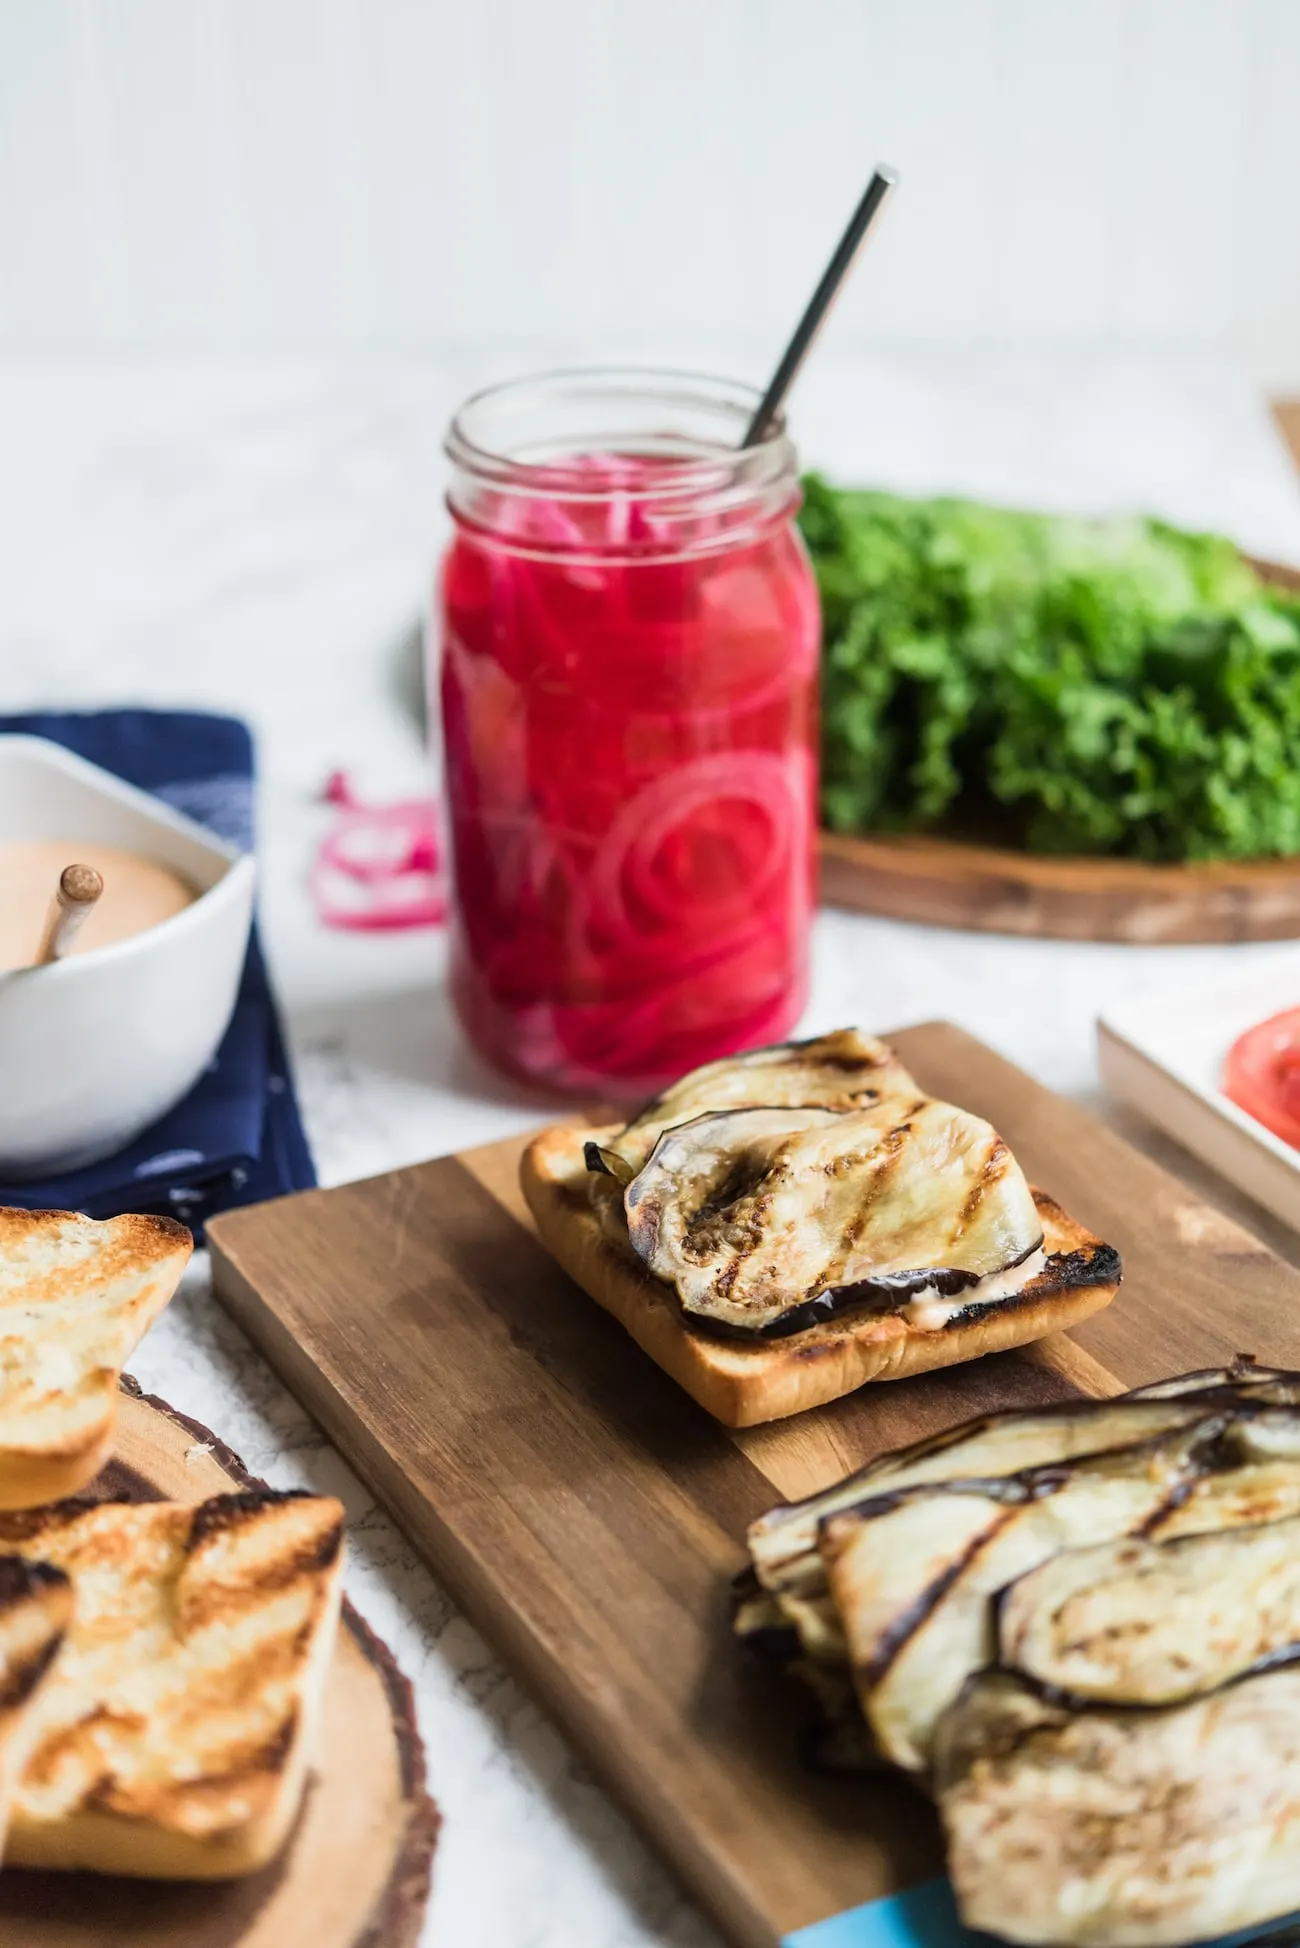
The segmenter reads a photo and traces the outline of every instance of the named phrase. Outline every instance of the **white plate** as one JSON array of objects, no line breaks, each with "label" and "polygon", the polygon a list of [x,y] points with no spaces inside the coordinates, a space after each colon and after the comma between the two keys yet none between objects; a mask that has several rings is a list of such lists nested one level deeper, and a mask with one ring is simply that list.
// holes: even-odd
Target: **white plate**
[{"label": "white plate", "polygon": [[1189,989],[1149,992],[1112,1006],[1097,1022],[1101,1076],[1111,1091],[1292,1227],[1300,1231],[1300,1154],[1230,1102],[1219,1086],[1225,1056],[1238,1034],[1272,1015],[1300,1005],[1300,961],[1300,957]]}]

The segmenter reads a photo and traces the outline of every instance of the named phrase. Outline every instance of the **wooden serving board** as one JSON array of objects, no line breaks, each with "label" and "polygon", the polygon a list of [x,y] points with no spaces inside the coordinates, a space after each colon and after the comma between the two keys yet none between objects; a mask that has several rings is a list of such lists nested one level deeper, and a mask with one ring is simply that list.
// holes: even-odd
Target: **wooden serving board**
[{"label": "wooden serving board", "polygon": [[933,1023],[891,1038],[921,1085],[994,1121],[1037,1181],[1125,1255],[1126,1279],[1118,1302],[1069,1337],[913,1380],[866,1387],[845,1401],[769,1427],[729,1434],[695,1405],[558,1269],[532,1233],[516,1184],[519,1138],[331,1191],[313,1192],[219,1217],[209,1228],[218,1294],[402,1524],[442,1579],[668,1857],[732,1942],[768,1948],[795,1930],[929,1876],[941,1861],[937,1833],[926,1803],[897,1781],[818,1777],[803,1765],[793,1703],[767,1674],[750,1669],[730,1635],[727,1592],[748,1523],[776,1500],[814,1491],[876,1453],[993,1407],[1108,1393],[1245,1352],[1300,1367],[1300,1275],[1077,1107],[1063,1102],[954,1026]]},{"label": "wooden serving board", "polygon": [[[1023,935],[1150,944],[1264,940],[1300,937],[1300,858],[1164,866],[1104,857],[1056,857],[938,837],[854,836],[825,832],[820,835],[821,897],[825,903],[884,916],[958,928]],[[1300,571],[1258,560],[1254,564],[1267,579],[1300,591]]]},{"label": "wooden serving board", "polygon": [[[409,1687],[384,1647],[347,1604],[327,1689],[322,1763],[291,1841],[277,1863],[238,1883],[171,1883],[7,1869],[0,1876],[0,1948],[114,1948],[147,1943],[149,1948],[413,1948],[422,1923],[438,1820],[424,1789],[424,1761]],[[141,1392],[124,1380],[114,1458],[89,1492],[97,1497],[193,1502],[255,1484],[234,1455],[209,1431]]]}]

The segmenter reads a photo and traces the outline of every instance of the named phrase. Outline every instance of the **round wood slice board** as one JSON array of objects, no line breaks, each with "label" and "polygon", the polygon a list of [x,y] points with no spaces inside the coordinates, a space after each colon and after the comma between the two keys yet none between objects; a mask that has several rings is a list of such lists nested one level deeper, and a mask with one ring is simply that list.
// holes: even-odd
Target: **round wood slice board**
[{"label": "round wood slice board", "polygon": [[[896,918],[963,929],[1048,937],[1147,944],[1252,941],[1300,938],[1300,858],[1188,865],[1148,865],[1137,861],[1090,857],[1055,857],[932,837],[860,837],[823,832],[820,839],[821,899],[829,904]],[[1267,580],[1300,591],[1300,571],[1257,559],[1253,565]]]},{"label": "round wood slice board", "polygon": [[[9,1869],[0,1873],[0,1948],[414,1948],[425,1910],[439,1816],[424,1790],[424,1760],[409,1687],[387,1651],[347,1603],[327,1689],[321,1765],[290,1843],[273,1866],[241,1882],[172,1883]],[[191,1502],[256,1484],[216,1436],[124,1381],[114,1458],[89,1493],[136,1500],[169,1499]]]}]

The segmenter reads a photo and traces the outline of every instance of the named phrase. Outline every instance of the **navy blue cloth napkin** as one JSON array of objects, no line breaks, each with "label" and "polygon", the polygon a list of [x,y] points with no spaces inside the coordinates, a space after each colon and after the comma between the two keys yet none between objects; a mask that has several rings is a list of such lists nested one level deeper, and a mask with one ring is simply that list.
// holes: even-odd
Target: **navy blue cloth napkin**
[{"label": "navy blue cloth napkin", "polygon": [[[135,1211],[175,1216],[201,1236],[205,1221],[220,1211],[315,1185],[316,1176],[297,1105],[280,1023],[254,928],[233,1019],[213,1062],[186,1098],[124,1150],[94,1165],[37,1183],[0,1184],[0,1204],[80,1210],[95,1218]],[[0,733],[23,733],[48,738],[155,796],[242,849],[253,849],[253,745],[247,726],[233,718],[203,713],[125,709],[83,714],[56,712],[0,717]]]}]

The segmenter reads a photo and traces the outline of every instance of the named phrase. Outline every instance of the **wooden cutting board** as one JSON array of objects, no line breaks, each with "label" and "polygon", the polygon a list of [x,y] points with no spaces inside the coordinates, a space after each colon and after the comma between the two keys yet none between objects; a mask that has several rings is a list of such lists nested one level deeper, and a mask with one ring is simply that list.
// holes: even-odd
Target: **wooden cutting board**
[{"label": "wooden cutting board", "polygon": [[924,1801],[897,1782],[814,1776],[803,1763],[791,1699],[740,1655],[729,1630],[727,1591],[748,1522],[776,1500],[813,1491],[880,1451],[991,1408],[1113,1392],[1244,1352],[1300,1368],[1300,1275],[1077,1107],[1062,1101],[955,1027],[934,1023],[891,1038],[922,1086],[994,1121],[1037,1181],[1124,1254],[1127,1280],[1116,1304],[1067,1337],[934,1375],[863,1389],[845,1401],[769,1427],[730,1434],[712,1421],[558,1270],[532,1232],[516,1186],[517,1139],[329,1191],[313,1192],[219,1217],[209,1228],[218,1294],[408,1532],[434,1569],[665,1854],[732,1942],[769,1948],[792,1931],[927,1877],[941,1862],[935,1823]]},{"label": "wooden cutting board", "polygon": [[[1300,858],[1162,865],[1102,857],[1059,857],[935,836],[857,836],[826,832],[820,834],[820,895],[824,903],[900,919],[980,931],[1141,944],[1264,940],[1300,937]],[[1300,590],[1300,571],[1258,560],[1254,564],[1265,578],[1291,590]]]},{"label": "wooden cutting board", "polygon": [[[386,1649],[347,1604],[328,1684],[321,1768],[287,1849],[268,1870],[237,1883],[170,1883],[16,1870],[0,1872],[0,1948],[122,1948],[126,1942],[156,1948],[414,1948],[423,1919],[438,1817],[424,1790],[424,1762],[410,1690]],[[145,1395],[128,1380],[124,1382],[114,1458],[88,1493],[99,1498],[197,1500],[257,1485],[216,1435]]]}]

